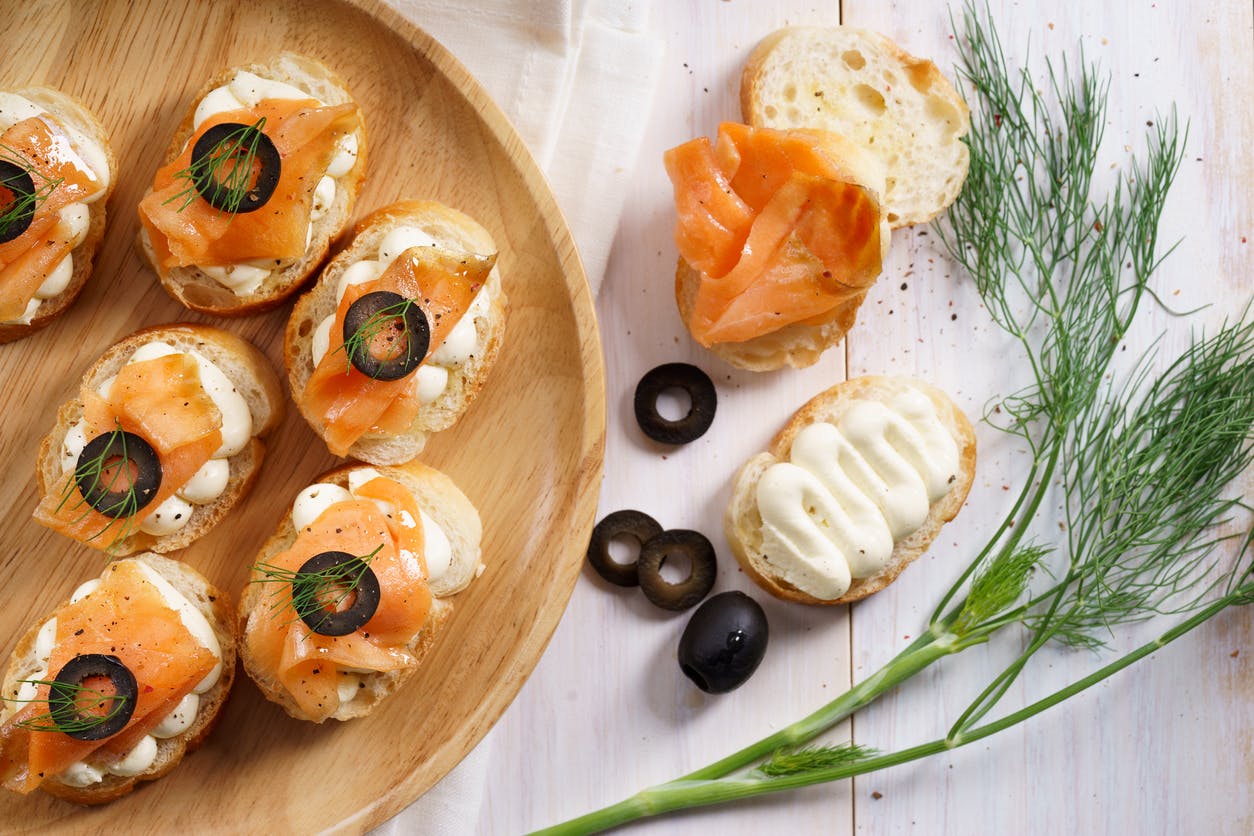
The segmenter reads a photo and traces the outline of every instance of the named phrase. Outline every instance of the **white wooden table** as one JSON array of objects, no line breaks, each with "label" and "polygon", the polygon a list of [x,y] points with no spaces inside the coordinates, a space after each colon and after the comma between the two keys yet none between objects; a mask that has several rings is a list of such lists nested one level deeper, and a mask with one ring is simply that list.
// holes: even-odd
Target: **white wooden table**
[{"label": "white wooden table", "polygon": [[[974,420],[990,399],[1026,381],[1025,371],[999,361],[1006,340],[981,309],[969,280],[949,263],[927,228],[896,233],[890,259],[846,343],[809,370],[758,374],[734,371],[694,345],[674,310],[671,191],[660,162],[663,150],[736,118],[741,63],[758,39],[782,25],[843,23],[881,30],[950,73],[955,57],[943,0],[789,0],[680,3],[656,0],[652,24],[668,43],[661,84],[635,177],[599,303],[610,399],[606,470],[600,513],[628,507],[646,511],[667,527],[693,527],[710,535],[721,557],[717,590],[744,589],[764,604],[771,624],[771,647],[755,678],[730,695],[707,697],[689,684],[675,662],[676,642],[688,617],[655,610],[639,593],[613,588],[587,569],[542,662],[497,728],[480,833],[515,833],[581,814],[688,771],[799,718],[876,669],[920,631],[936,599],[1001,517],[1020,484],[1021,456],[995,430],[979,425],[980,463],[967,506],[922,559],[891,588],[852,608],[815,609],[776,602],[744,578],[731,555],[720,526],[732,474],[804,400],[849,374],[914,374],[946,389]],[[1254,828],[1254,611],[1232,611],[1112,680],[1021,726],[961,751],[839,784],[648,822],[633,833],[920,833],[987,834],[1120,833],[1249,834]],[[1179,351],[1191,324],[1214,323],[1249,300],[1254,263],[1254,164],[1249,144],[1254,135],[1254,29],[1249,1],[1034,3],[993,0],[992,8],[1009,52],[1021,58],[1030,32],[1033,54],[1073,50],[1078,40],[1111,77],[1106,153],[1116,173],[1143,144],[1146,126],[1174,101],[1191,124],[1188,151],[1163,222],[1163,239],[1187,237],[1160,272],[1156,287],[1175,308],[1214,307],[1185,321],[1145,310],[1128,353],[1168,326],[1165,352]],[[1013,653],[1022,636],[1010,635],[941,664],[859,714],[834,737],[889,750],[941,737],[954,717]],[[688,447],[666,450],[644,439],[631,414],[631,392],[644,371],[669,360],[695,362],[715,377],[721,399],[712,431]],[[1097,666],[1090,652],[1047,650],[1003,704],[1014,708]]]}]

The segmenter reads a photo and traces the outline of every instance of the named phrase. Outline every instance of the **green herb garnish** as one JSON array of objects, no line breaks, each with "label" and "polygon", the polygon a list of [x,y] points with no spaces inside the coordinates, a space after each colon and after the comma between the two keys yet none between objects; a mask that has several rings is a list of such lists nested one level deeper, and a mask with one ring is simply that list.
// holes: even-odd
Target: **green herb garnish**
[{"label": "green herb garnish", "polygon": [[275,600],[271,606],[272,615],[291,610],[295,615],[284,624],[302,620],[301,614],[321,611],[325,613],[317,626],[321,626],[330,615],[357,590],[371,563],[383,548],[382,543],[369,553],[314,572],[305,572],[289,569],[267,562],[254,563],[252,570],[261,576],[251,579],[250,583],[275,583],[280,585],[270,593]]},{"label": "green herb garnish", "polygon": [[11,194],[13,198],[0,213],[0,240],[5,240],[12,227],[33,214],[42,203],[64,182],[64,178],[48,178],[16,150],[0,142],[0,161],[6,162],[16,167],[31,178],[36,187],[31,193],[20,193],[8,187],[4,182],[0,182],[0,188],[6,188]]},{"label": "green herb garnish", "polygon": [[254,171],[267,117],[261,117],[254,124],[233,129],[212,145],[207,154],[191,161],[189,165],[175,174],[173,179],[186,181],[186,185],[181,191],[163,201],[163,205],[182,200],[176,211],[181,212],[201,197],[200,184],[212,184],[218,197],[217,208],[233,217],[241,210],[254,186]]},{"label": "green herb garnish", "polygon": [[[125,710],[128,698],[125,694],[107,694],[94,688],[49,680],[32,679],[17,681],[38,686],[48,686],[50,690],[48,697],[23,700],[12,698],[0,698],[10,702],[46,702],[50,710],[14,724],[19,728],[36,732],[56,732],[68,734],[78,734],[104,725]],[[72,720],[57,721],[57,716],[72,716]]]},{"label": "green herb garnish", "polygon": [[376,339],[388,330],[395,330],[396,334],[390,341],[404,340],[405,352],[403,356],[398,354],[388,358],[389,361],[398,361],[403,366],[409,365],[414,359],[412,353],[415,343],[406,314],[418,303],[412,299],[406,299],[375,311],[335,352],[345,352],[346,374],[350,374],[354,366],[354,358],[363,358],[369,355]]}]

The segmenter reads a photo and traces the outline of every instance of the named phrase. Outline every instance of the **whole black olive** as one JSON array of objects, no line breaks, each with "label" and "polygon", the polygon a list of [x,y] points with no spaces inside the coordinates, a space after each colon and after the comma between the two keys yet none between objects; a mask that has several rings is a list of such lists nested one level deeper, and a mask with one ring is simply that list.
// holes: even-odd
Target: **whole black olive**
[{"label": "whole black olive", "polygon": [[[138,692],[137,682],[132,672],[118,657],[106,654],[80,654],[69,660],[56,675],[49,689],[48,702],[52,721],[56,728],[72,738],[87,741],[101,740],[118,733],[127,725],[135,709]],[[88,687],[83,683],[97,678],[108,680],[112,687],[112,694]]]},{"label": "whole black olive", "polygon": [[761,606],[752,598],[738,591],[729,591],[711,597],[694,612],[681,637],[678,649],[678,662],[683,673],[703,691],[716,694],[731,691],[743,684],[757,669],[765,653],[769,636],[769,626]]}]

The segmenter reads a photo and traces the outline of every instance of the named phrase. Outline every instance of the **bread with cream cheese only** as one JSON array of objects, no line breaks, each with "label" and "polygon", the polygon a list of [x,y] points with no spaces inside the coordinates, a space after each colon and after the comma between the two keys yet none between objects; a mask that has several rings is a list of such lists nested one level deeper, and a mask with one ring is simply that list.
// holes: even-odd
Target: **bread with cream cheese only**
[{"label": "bread with cream cheese only", "polygon": [[963,139],[970,127],[969,109],[960,95],[932,61],[911,56],[882,34],[852,27],[787,27],[764,38],[753,50],[743,70],[741,82],[742,119],[755,126],[781,129],[812,128],[837,132],[879,158],[885,168],[884,204],[889,222],[894,228],[931,221],[955,200],[964,183],[969,165],[969,150]]},{"label": "bread with cream cheese only", "polygon": [[[497,248],[490,233],[466,214],[434,201],[399,201],[375,211],[358,223],[351,243],[328,263],[314,287],[296,301],[285,334],[285,359],[291,395],[314,431],[327,440],[325,416],[307,400],[306,391],[318,363],[330,353],[339,362],[347,363],[346,352],[330,350],[331,344],[343,342],[330,332],[347,285],[374,278],[403,252],[416,245],[419,260],[448,254],[463,254],[474,259],[495,258]],[[429,435],[452,426],[468,408],[483,386],[504,342],[507,302],[499,267],[494,265],[471,305],[443,345],[433,345],[424,362],[413,373],[411,398],[417,398],[416,413],[408,426],[396,432],[368,430],[345,450],[331,451],[377,465],[401,464],[420,454]]]},{"label": "bread with cream cheese only", "polygon": [[[104,751],[87,756],[59,774],[45,777],[37,787],[44,792],[77,804],[96,805],[107,803],[128,794],[140,783],[155,780],[171,772],[185,755],[201,745],[213,729],[230,692],[235,672],[236,647],[228,599],[199,573],[180,562],[150,553],[111,563],[105,573],[140,562],[160,579],[154,582],[165,602],[172,589],[192,611],[183,616],[172,607],[168,618],[182,621],[199,643],[217,656],[218,664],[132,750],[120,758]],[[48,670],[49,652],[57,642],[56,627],[46,630],[48,623],[92,590],[86,583],[47,617],[35,623],[18,641],[4,674],[0,707],[0,766],[6,773],[21,766],[9,759],[25,755],[11,722],[16,714],[31,703],[22,701],[31,698],[35,687],[23,683],[32,680],[49,680],[58,673]],[[127,649],[111,651],[122,658],[141,647],[148,636],[125,633],[127,610],[122,608],[119,641],[126,643]],[[136,676],[139,691],[149,685]],[[46,702],[38,713],[49,714]],[[31,731],[30,735],[60,733]],[[46,718],[34,722],[43,727]]]},{"label": "bread with cream cheese only", "polygon": [[970,489],[975,472],[976,440],[968,419],[942,391],[919,381],[900,377],[866,376],[845,381],[819,394],[799,409],[772,441],[769,451],[752,457],[737,473],[725,519],[725,532],[740,565],[753,580],[777,598],[803,603],[832,605],[854,602],[886,587],[929,547],[943,525],[958,514]]},{"label": "bread with cream cheese only", "polygon": [[[85,286],[92,272],[94,259],[105,232],[107,204],[112,195],[116,181],[117,161],[106,130],[94,114],[80,101],[60,91],[45,87],[27,87],[10,91],[0,91],[0,135],[19,122],[32,117],[49,117],[64,132],[74,150],[103,184],[103,191],[83,201],[75,202],[59,210],[63,221],[67,220],[75,242],[68,256],[69,263],[58,262],[46,276],[21,316],[0,323],[0,344],[23,338],[46,326],[70,306]],[[31,168],[31,162],[15,148],[7,147],[0,154],[0,160],[23,172]],[[35,195],[46,194],[34,206],[37,215],[40,203],[46,200],[49,183],[35,173],[31,183]],[[0,257],[0,271],[6,262]]]},{"label": "bread with cream cheese only", "polygon": [[143,505],[85,544],[120,556],[147,550],[165,553],[184,548],[214,527],[249,491],[264,457],[263,437],[280,424],[286,407],[279,379],[268,359],[257,348],[235,334],[207,325],[178,324],[144,329],[113,345],[84,373],[78,393],[58,409],[55,425],[41,442],[37,459],[37,479],[41,500],[36,516],[37,521],[63,531],[88,510],[82,487],[73,485],[71,479],[83,464],[83,452],[88,442],[84,427],[84,392],[98,392],[135,358],[152,359],[163,354],[180,353],[195,358],[201,384],[223,418],[220,427],[224,443],[187,484],[166,503]]},{"label": "bread with cream cheese only", "polygon": [[[348,720],[365,716],[416,673],[453,611],[452,597],[466,588],[483,570],[481,546],[482,525],[474,505],[447,475],[415,461],[396,467],[343,466],[322,475],[297,498],[271,538],[262,546],[239,601],[238,618],[241,657],[246,671],[266,697],[295,718],[320,723],[327,719]],[[273,575],[276,557],[292,548],[299,534],[336,502],[357,500],[356,490],[378,476],[393,480],[410,492],[420,512],[424,542],[422,559],[432,600],[423,628],[401,649],[412,657],[413,663],[391,671],[337,670],[338,705],[325,716],[315,717],[303,708],[284,684],[278,672],[270,668],[253,645],[253,632],[265,627],[268,620],[278,619],[281,627],[300,630],[314,638],[293,610],[291,584]],[[344,639],[368,642],[369,623]],[[396,515],[397,510],[384,504],[385,514]],[[400,525],[409,523],[400,512]]]},{"label": "bread with cream cheese only", "polygon": [[[167,292],[190,309],[222,316],[248,315],[275,308],[299,290],[321,265],[332,243],[348,225],[365,176],[367,136],[361,112],[344,82],[328,67],[313,58],[285,52],[266,62],[227,68],[215,76],[198,92],[170,144],[161,166],[169,166],[181,157],[205,118],[241,105],[252,107],[260,100],[303,97],[315,99],[323,106],[352,105],[356,112],[353,129],[337,138],[333,155],[314,189],[305,250],[299,257],[278,259],[260,258],[235,262],[236,267],[222,264],[163,264],[155,249],[147,220],[141,225],[138,237],[139,247]],[[151,187],[140,206],[140,217],[181,205],[186,197],[154,199]],[[191,187],[188,182],[176,178],[174,189]],[[197,206],[209,207],[201,196],[191,196]],[[224,227],[229,234],[231,223],[246,215],[236,215]]]}]

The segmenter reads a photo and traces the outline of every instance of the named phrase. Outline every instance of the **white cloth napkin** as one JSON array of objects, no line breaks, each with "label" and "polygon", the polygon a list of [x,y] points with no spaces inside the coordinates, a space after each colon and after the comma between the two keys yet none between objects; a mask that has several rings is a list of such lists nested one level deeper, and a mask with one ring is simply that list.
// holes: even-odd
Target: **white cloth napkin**
[{"label": "white cloth napkin", "polygon": [[[389,0],[394,8],[434,36],[458,58],[483,85],[514,124],[547,177],[572,231],[594,295],[601,283],[652,102],[663,43],[648,32],[649,4],[601,0]],[[478,822],[492,740],[491,732],[461,764],[413,805],[374,831],[374,836],[447,835],[474,833]]]}]

